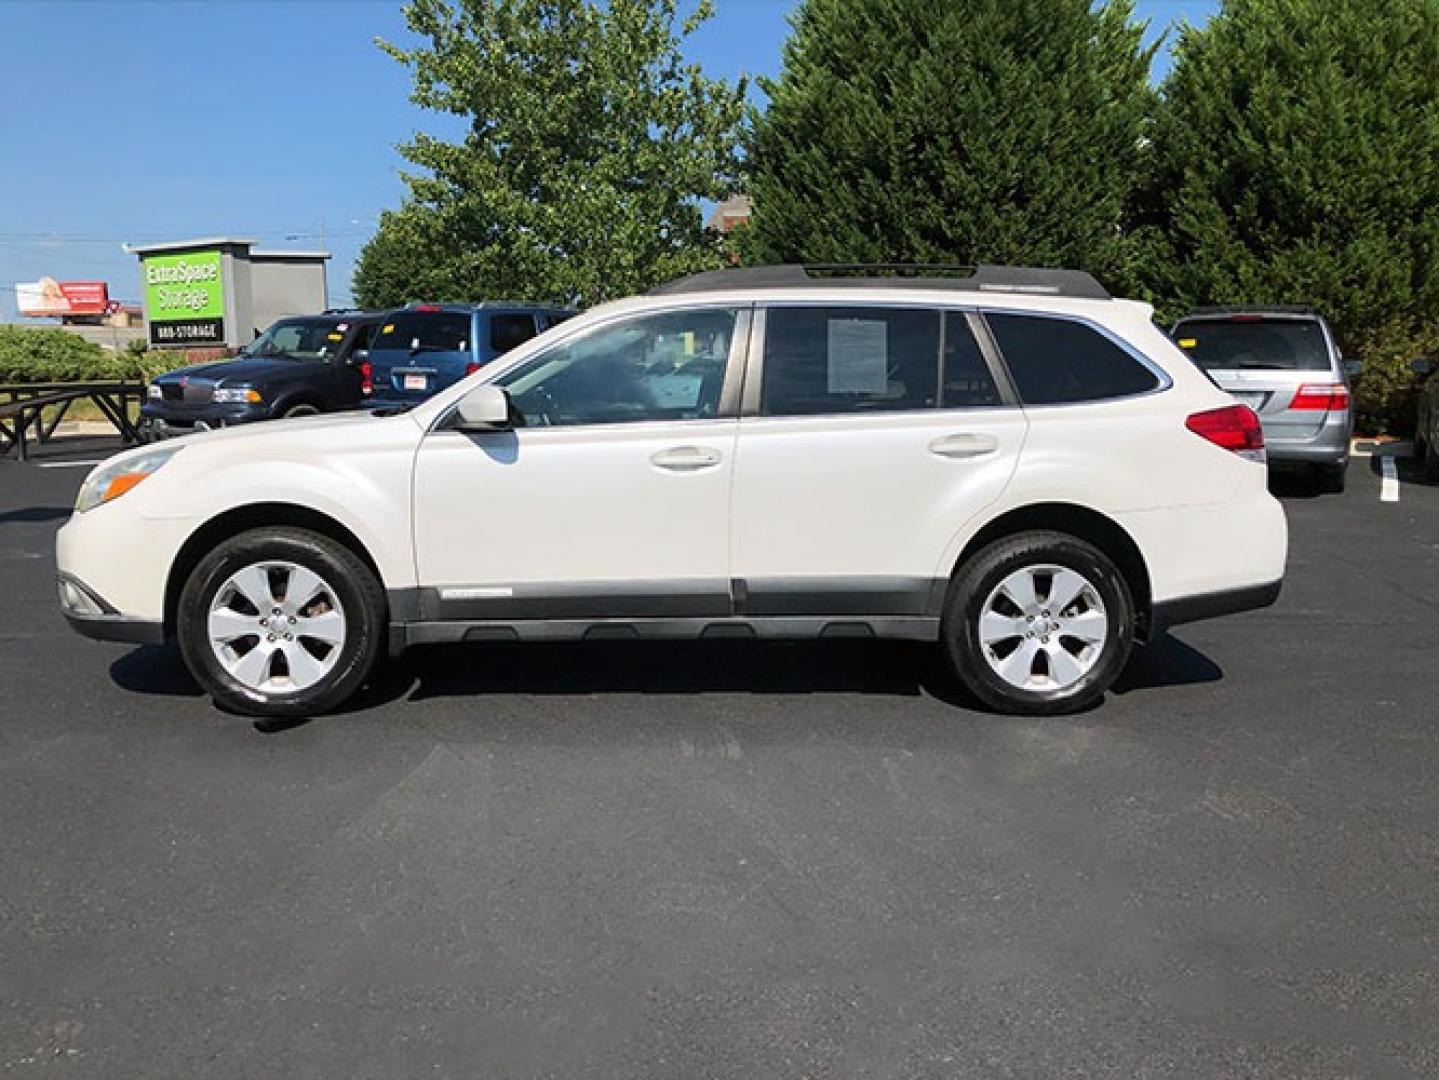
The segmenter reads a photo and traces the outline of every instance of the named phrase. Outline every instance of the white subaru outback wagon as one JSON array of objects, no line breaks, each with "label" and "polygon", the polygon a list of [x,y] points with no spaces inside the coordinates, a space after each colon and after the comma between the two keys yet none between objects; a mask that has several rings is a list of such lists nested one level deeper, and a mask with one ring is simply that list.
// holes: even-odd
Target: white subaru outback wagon
[{"label": "white subaru outback wagon", "polygon": [[1263,435],[1255,414],[1215,387],[1153,323],[1148,305],[1111,298],[1091,276],[1069,271],[1002,268],[908,272],[789,266],[707,272],[573,318],[406,413],[286,421],[208,434],[119,454],[91,472],[57,541],[60,603],[76,630],[101,639],[158,643],[174,635],[193,674],[223,707],[257,715],[301,715],[334,707],[356,691],[381,652],[421,643],[592,639],[876,637],[936,641],[973,695],[997,710],[1037,714],[1070,712],[1097,702],[1124,668],[1133,644],[1174,624],[1273,603],[1285,569],[1287,523],[1266,486]]}]

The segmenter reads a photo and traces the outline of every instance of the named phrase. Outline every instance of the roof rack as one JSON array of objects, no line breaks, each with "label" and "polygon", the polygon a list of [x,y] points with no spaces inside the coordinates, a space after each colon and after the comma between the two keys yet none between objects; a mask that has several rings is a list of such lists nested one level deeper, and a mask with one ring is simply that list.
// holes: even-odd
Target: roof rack
[{"label": "roof rack", "polygon": [[815,263],[776,265],[708,271],[673,280],[650,291],[652,295],[671,295],[735,289],[800,287],[820,285],[847,287],[877,287],[964,290],[1107,300],[1113,297],[1087,272],[1064,269],[918,263],[888,263],[864,264]]}]

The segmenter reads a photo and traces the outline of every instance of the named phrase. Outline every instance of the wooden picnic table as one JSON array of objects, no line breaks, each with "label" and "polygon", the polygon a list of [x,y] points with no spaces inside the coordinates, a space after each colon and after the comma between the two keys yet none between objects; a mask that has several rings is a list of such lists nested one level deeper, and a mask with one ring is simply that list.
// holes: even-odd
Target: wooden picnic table
[{"label": "wooden picnic table", "polygon": [[[48,443],[71,406],[78,400],[91,400],[117,430],[124,445],[137,442],[140,435],[128,416],[128,401],[144,402],[145,384],[139,380],[16,384],[0,385],[0,455],[7,455],[14,448],[20,461],[27,461],[29,456],[28,437],[32,431],[38,444]],[[43,410],[55,408],[53,415],[47,420]]]}]

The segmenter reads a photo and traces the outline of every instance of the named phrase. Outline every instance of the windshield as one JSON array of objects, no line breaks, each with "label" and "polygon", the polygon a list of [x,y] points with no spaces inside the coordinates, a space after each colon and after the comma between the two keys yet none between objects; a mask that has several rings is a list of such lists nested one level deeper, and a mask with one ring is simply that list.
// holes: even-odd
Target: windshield
[{"label": "windshield", "polygon": [[1288,319],[1243,316],[1236,318],[1187,320],[1176,325],[1173,336],[1180,348],[1204,370],[1268,369],[1275,370],[1329,370],[1331,365],[1326,341],[1320,323],[1312,319]]},{"label": "windshield", "polygon": [[306,361],[325,361],[334,357],[344,339],[349,323],[335,318],[294,318],[281,320],[275,323],[243,350],[242,356],[254,358],[279,358]]}]

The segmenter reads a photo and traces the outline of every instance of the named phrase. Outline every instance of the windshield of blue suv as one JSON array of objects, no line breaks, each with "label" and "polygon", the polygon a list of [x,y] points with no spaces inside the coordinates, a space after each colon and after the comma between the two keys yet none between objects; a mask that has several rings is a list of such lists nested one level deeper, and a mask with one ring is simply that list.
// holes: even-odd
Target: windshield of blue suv
[{"label": "windshield of blue suv", "polygon": [[241,351],[241,356],[247,358],[274,358],[307,361],[328,361],[336,355],[349,328],[349,322],[338,318],[292,318],[279,320]]},{"label": "windshield of blue suv", "polygon": [[1328,370],[1331,366],[1327,343],[1320,323],[1314,319],[1270,318],[1246,315],[1187,320],[1178,323],[1172,336],[1181,349],[1204,370]]}]

